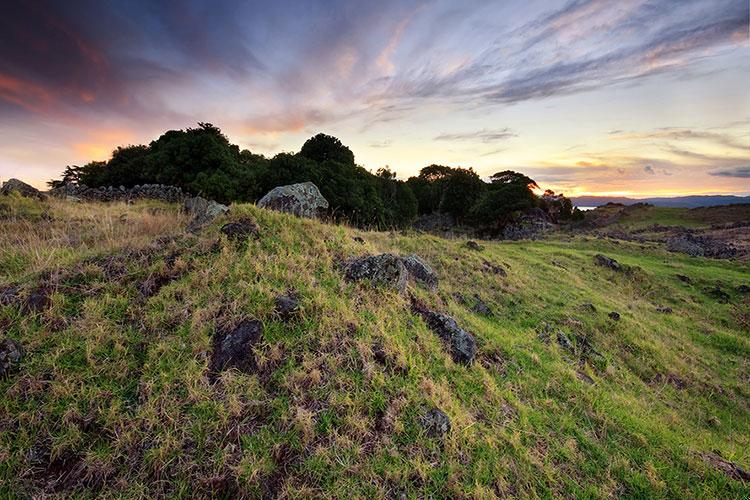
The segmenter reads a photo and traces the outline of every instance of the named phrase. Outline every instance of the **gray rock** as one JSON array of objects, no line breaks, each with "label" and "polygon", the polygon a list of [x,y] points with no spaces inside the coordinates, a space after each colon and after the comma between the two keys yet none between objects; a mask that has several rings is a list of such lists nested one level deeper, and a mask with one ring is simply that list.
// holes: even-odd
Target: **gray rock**
[{"label": "gray rock", "polygon": [[614,271],[621,271],[622,267],[617,261],[611,258],[605,256],[601,254],[596,254],[594,257],[595,264],[604,267],[606,267]]},{"label": "gray rock", "polygon": [[253,350],[254,346],[261,340],[263,332],[263,324],[257,320],[243,320],[240,324],[230,331],[217,333],[213,339],[213,350],[210,363],[210,371],[213,376],[224,370],[235,368],[244,373],[251,373],[258,369]]},{"label": "gray rock", "polygon": [[608,314],[608,317],[614,321],[618,321],[620,320],[621,316],[618,312],[614,311],[613,311]]},{"label": "gray rock", "polygon": [[299,312],[299,299],[297,295],[293,293],[285,294],[278,295],[275,299],[275,304],[274,311],[282,321],[287,322],[294,318]]},{"label": "gray rock", "polygon": [[252,237],[257,237],[259,234],[259,229],[255,221],[249,218],[242,218],[226,224],[220,229],[220,232],[226,235],[231,240],[242,242]]},{"label": "gray rock", "polygon": [[545,211],[540,208],[533,208],[524,211],[514,219],[511,223],[506,225],[503,229],[502,234],[503,239],[510,240],[535,239],[555,229],[555,225],[550,217]]},{"label": "gray rock", "polygon": [[484,250],[484,247],[476,242],[477,241],[470,240],[468,241],[467,241],[465,245],[468,249],[476,251],[480,251]]},{"label": "gray rock", "polygon": [[736,287],[736,291],[739,293],[746,294],[750,293],[750,285],[742,284]]},{"label": "gray rock", "polygon": [[658,306],[660,307],[656,307],[656,312],[658,312],[664,314],[671,314],[673,311],[671,307],[665,306]]},{"label": "gray rock", "polygon": [[187,198],[184,203],[184,210],[193,216],[193,220],[190,224],[190,228],[195,229],[207,224],[221,215],[225,214],[229,211],[229,207],[218,203],[214,201],[205,199],[201,197],[195,197],[191,198]]},{"label": "gray rock", "polygon": [[17,367],[23,356],[23,350],[21,344],[11,339],[6,339],[0,341],[0,377],[4,376]]},{"label": "gray rock", "polygon": [[507,277],[507,273],[505,269],[498,265],[493,264],[485,259],[483,262],[483,271],[493,274],[499,275],[503,277]]},{"label": "gray rock", "polygon": [[403,292],[406,288],[408,272],[401,259],[393,254],[387,253],[373,256],[366,256],[354,259],[348,262],[345,267],[345,279],[350,282],[368,279],[375,286],[382,285]]},{"label": "gray rock", "polygon": [[695,257],[701,257],[705,255],[705,250],[702,245],[686,236],[678,236],[680,237],[670,238],[666,240],[667,251],[686,254]]},{"label": "gray rock", "polygon": [[310,182],[289,185],[276,187],[264,196],[258,203],[258,207],[289,213],[302,217],[314,218],[319,216],[329,207],[329,203],[322,195],[316,185]]},{"label": "gray rock", "polygon": [[475,358],[477,349],[476,342],[473,336],[458,326],[455,320],[450,316],[430,310],[426,305],[413,298],[412,301],[412,311],[421,316],[429,328],[444,341],[450,346],[452,359],[456,362],[461,364],[470,365]]},{"label": "gray rock", "polygon": [[572,354],[575,354],[575,347],[571,341],[563,331],[559,330],[556,334],[556,338],[559,345],[565,350]]},{"label": "gray rock", "polygon": [[481,298],[478,294],[475,294],[474,297],[476,301],[473,307],[472,306],[472,311],[479,314],[492,317],[493,313],[491,309]]},{"label": "gray rock", "polygon": [[436,408],[432,408],[425,413],[421,420],[421,424],[429,436],[434,437],[439,437],[448,433],[451,428],[451,423],[449,417],[442,411]]},{"label": "gray rock", "polygon": [[14,178],[11,178],[3,183],[2,187],[0,187],[0,194],[9,195],[14,192],[16,192],[25,197],[32,197],[41,199],[45,198],[44,194],[32,186]]},{"label": "gray rock", "polygon": [[410,277],[419,283],[434,291],[437,289],[439,280],[437,275],[433,269],[425,261],[415,254],[410,254],[401,259]]}]

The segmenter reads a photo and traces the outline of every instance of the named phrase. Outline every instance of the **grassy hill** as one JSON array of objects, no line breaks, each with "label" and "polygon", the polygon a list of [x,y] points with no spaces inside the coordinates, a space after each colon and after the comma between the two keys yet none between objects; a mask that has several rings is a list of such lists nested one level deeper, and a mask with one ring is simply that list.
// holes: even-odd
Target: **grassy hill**
[{"label": "grassy hill", "polygon": [[[668,254],[658,246],[581,237],[533,242],[482,242],[483,251],[469,250],[463,241],[409,233],[363,232],[241,205],[197,234],[186,233],[187,219],[175,206],[144,202],[131,205],[42,202],[12,197],[0,199],[0,335],[21,342],[26,355],[0,382],[0,498],[48,494],[117,497],[393,497],[614,496],[747,498],[750,488],[732,467],[750,468],[750,299],[735,288],[750,283],[749,264]],[[407,294],[343,280],[339,264],[350,257],[383,252],[420,254],[441,278],[436,293],[410,283]],[[208,372],[214,337],[249,319],[261,320],[264,329],[253,350],[252,370]],[[441,341],[410,308],[408,293],[451,317],[477,338],[478,356],[471,366],[455,364]],[[259,236],[237,245],[218,232],[223,222],[250,216],[259,226]],[[435,407],[449,415],[452,429],[443,437],[432,436],[420,425],[424,414]],[[288,322],[273,312],[275,296],[292,291],[302,301],[299,315]],[[628,267],[621,273],[593,264],[599,252]],[[473,312],[478,299],[491,308],[493,315]]]}]

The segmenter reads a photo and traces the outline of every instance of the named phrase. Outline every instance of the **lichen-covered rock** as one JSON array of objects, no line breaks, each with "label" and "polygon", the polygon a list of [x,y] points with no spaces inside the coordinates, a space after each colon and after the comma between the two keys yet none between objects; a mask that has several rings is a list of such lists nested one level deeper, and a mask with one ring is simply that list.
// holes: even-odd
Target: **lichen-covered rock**
[{"label": "lichen-covered rock", "polygon": [[604,267],[606,267],[614,271],[621,271],[622,267],[617,261],[611,258],[605,256],[601,254],[594,255],[594,260],[595,264]]},{"label": "lichen-covered rock", "polygon": [[214,201],[205,199],[201,197],[195,197],[191,198],[187,198],[184,203],[184,210],[193,216],[193,220],[190,224],[190,229],[196,229],[210,222],[219,216],[227,213],[230,209],[226,205],[220,204]]},{"label": "lichen-covered rock", "polygon": [[455,320],[450,316],[431,310],[424,304],[413,298],[412,303],[412,311],[421,316],[429,328],[444,341],[450,346],[452,359],[456,362],[467,365],[471,364],[475,358],[477,349],[476,342],[473,336],[458,326]]},{"label": "lichen-covered rock", "polygon": [[0,187],[0,194],[9,195],[14,192],[16,192],[25,197],[30,197],[42,199],[45,198],[44,194],[32,186],[14,178],[11,178],[3,183],[2,187]]},{"label": "lichen-covered rock", "polygon": [[451,423],[449,417],[442,411],[436,408],[432,408],[425,413],[421,420],[421,424],[429,436],[434,437],[439,437],[448,433],[451,428]]},{"label": "lichen-covered rock", "polygon": [[322,195],[316,185],[311,182],[306,182],[289,185],[276,187],[266,194],[258,203],[258,207],[289,213],[302,217],[313,218],[318,217],[329,207],[329,203]]},{"label": "lichen-covered rock", "polygon": [[371,281],[374,286],[383,285],[394,289],[400,292],[404,291],[406,287],[408,273],[401,259],[393,254],[387,253],[373,256],[366,256],[351,260],[345,265],[345,279],[348,281],[358,281],[366,279]]},{"label": "lichen-covered rock", "polygon": [[23,349],[19,343],[11,339],[5,339],[0,342],[0,377],[2,377],[18,366],[23,356]]},{"label": "lichen-covered rock", "polygon": [[411,254],[401,258],[410,278],[432,290],[437,289],[439,280],[437,275],[430,265],[425,262],[422,258],[415,254]]}]

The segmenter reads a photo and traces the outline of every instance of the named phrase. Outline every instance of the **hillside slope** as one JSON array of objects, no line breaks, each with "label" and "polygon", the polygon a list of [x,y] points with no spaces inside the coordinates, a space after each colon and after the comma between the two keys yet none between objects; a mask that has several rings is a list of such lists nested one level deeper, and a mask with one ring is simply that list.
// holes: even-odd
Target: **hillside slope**
[{"label": "hillside slope", "polygon": [[[0,219],[0,337],[18,341],[26,353],[0,381],[0,497],[39,495],[225,497],[368,497],[639,496],[743,498],[750,495],[750,484],[740,476],[750,465],[750,299],[736,287],[750,283],[750,265],[681,256],[633,243],[579,237],[564,241],[484,242],[480,252],[466,247],[465,242],[415,234],[363,232],[241,205],[197,234],[186,233],[187,218],[174,206],[153,203],[90,205],[8,198]],[[350,257],[384,252],[420,254],[441,277],[436,293],[410,283],[407,294],[343,280],[339,264]],[[478,358],[469,366],[454,363],[442,342],[410,308],[409,294],[452,317],[478,340]],[[210,371],[215,337],[259,319],[263,329],[243,370]],[[258,236],[238,245],[219,232],[223,223],[245,217],[257,222]],[[444,436],[431,435],[422,427],[423,416],[436,407],[446,413],[452,426]],[[300,312],[287,319],[274,312],[276,295],[288,293],[300,298]],[[593,264],[599,252],[629,267],[621,273]],[[478,300],[493,312],[475,313]]]}]

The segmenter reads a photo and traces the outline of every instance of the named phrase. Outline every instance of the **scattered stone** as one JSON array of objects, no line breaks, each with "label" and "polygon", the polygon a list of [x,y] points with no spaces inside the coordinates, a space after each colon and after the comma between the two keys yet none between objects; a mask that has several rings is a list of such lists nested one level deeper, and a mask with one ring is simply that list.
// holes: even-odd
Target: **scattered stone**
[{"label": "scattered stone", "polygon": [[483,262],[483,270],[490,273],[504,277],[507,277],[507,272],[503,267],[493,264],[485,259]]},{"label": "scattered stone", "polygon": [[470,365],[473,361],[476,355],[477,348],[475,339],[471,334],[459,327],[454,319],[447,315],[430,310],[427,306],[416,299],[412,297],[412,311],[421,316],[429,328],[444,341],[450,345],[452,358],[455,362]]},{"label": "scattered stone", "polygon": [[15,178],[11,178],[3,183],[2,187],[0,187],[0,194],[5,195],[9,195],[14,192],[16,192],[25,197],[44,199],[45,195],[35,188]]},{"label": "scattered stone", "polygon": [[560,346],[571,354],[575,354],[575,347],[571,341],[563,331],[558,330],[556,334],[556,338],[557,342]]},{"label": "scattered stone", "polygon": [[193,216],[193,219],[189,226],[189,230],[195,230],[207,224],[221,215],[225,214],[229,211],[229,207],[223,205],[211,200],[209,200],[199,197],[187,198],[184,203],[184,210]]},{"label": "scattered stone", "polygon": [[680,236],[667,239],[666,244],[667,250],[671,252],[682,253],[694,257],[701,257],[705,255],[705,250],[701,245],[687,236]]},{"label": "scattered stone", "polygon": [[579,306],[579,309],[583,311],[592,313],[596,313],[597,311],[596,307],[591,303],[584,303]]},{"label": "scattered stone", "polygon": [[613,311],[608,314],[608,317],[614,321],[618,321],[621,319],[621,315],[617,312],[615,311]]},{"label": "scattered stone", "polygon": [[551,324],[547,323],[543,323],[538,330],[538,339],[544,343],[549,344],[551,340],[551,337],[554,332],[554,328]]},{"label": "scattered stone", "polygon": [[595,264],[604,267],[606,267],[614,271],[618,271],[618,272],[622,270],[622,266],[615,260],[611,258],[605,256],[601,254],[596,254],[594,257]]},{"label": "scattered stone", "polygon": [[354,235],[353,240],[358,243],[363,244],[365,243],[365,240],[360,236],[355,236]]},{"label": "scattered stone", "polygon": [[656,312],[662,313],[665,314],[671,314],[673,311],[671,307],[665,306],[659,306],[657,307],[656,308]]},{"label": "scattered stone", "polygon": [[471,240],[468,240],[465,245],[468,249],[476,251],[483,251],[484,247],[475,241]]},{"label": "scattered stone", "polygon": [[459,292],[455,292],[451,294],[451,295],[456,302],[462,305],[466,305],[467,301],[465,297]]},{"label": "scattered stone", "polygon": [[691,284],[692,282],[691,278],[687,276],[679,274],[677,274],[676,277],[679,280],[684,283]]},{"label": "scattered stone", "polygon": [[12,305],[18,301],[19,295],[22,287],[11,285],[0,289],[0,306]]},{"label": "scattered stone", "polygon": [[411,254],[401,259],[408,273],[408,275],[418,283],[422,284],[433,291],[437,289],[439,280],[437,275],[433,269],[422,259],[417,254]]},{"label": "scattered stone", "polygon": [[449,418],[442,410],[435,408],[431,408],[422,418],[422,425],[430,437],[439,437],[448,433],[451,428],[451,423]]},{"label": "scattered stone", "polygon": [[474,307],[473,305],[472,310],[476,313],[481,314],[487,316],[493,316],[493,313],[491,309],[481,298],[478,294],[475,294],[474,297],[476,301]]},{"label": "scattered stone", "polygon": [[263,330],[263,324],[257,320],[243,320],[231,331],[217,333],[213,339],[213,351],[211,357],[209,369],[214,376],[221,371],[235,368],[244,373],[251,373],[257,370],[257,364],[253,350],[254,346],[261,341]]},{"label": "scattered stone", "polygon": [[374,287],[381,285],[403,292],[406,287],[408,273],[404,264],[400,258],[390,253],[385,253],[379,255],[362,257],[351,260],[345,267],[345,279],[351,282],[366,279],[370,280]]},{"label": "scattered stone", "polygon": [[714,287],[714,288],[707,290],[706,294],[718,302],[725,304],[730,301],[730,295],[718,286]]},{"label": "scattered stone", "polygon": [[299,313],[300,307],[298,295],[294,293],[290,293],[288,294],[280,294],[275,299],[275,305],[274,312],[279,316],[282,321],[286,322],[291,320]]},{"label": "scattered stone", "polygon": [[31,290],[23,303],[23,310],[28,313],[38,313],[48,308],[52,304],[47,289],[43,287],[38,287]]},{"label": "scattered stone", "polygon": [[259,234],[259,229],[255,221],[249,218],[243,218],[226,224],[219,230],[231,240],[239,242],[243,242],[252,237],[257,237]]},{"label": "scattered stone", "polygon": [[741,468],[741,467],[734,463],[724,459],[716,453],[712,452],[699,454],[705,463],[721,471],[729,477],[733,479],[746,482],[750,480],[750,472]]},{"label": "scattered stone", "polygon": [[576,371],[576,374],[579,379],[587,384],[592,385],[594,385],[594,381],[590,376],[585,373],[581,371]]},{"label": "scattered stone", "polygon": [[739,293],[745,294],[749,294],[750,292],[750,285],[743,284],[736,287],[736,291]]},{"label": "scattered stone", "polygon": [[316,185],[310,182],[289,185],[276,187],[264,196],[258,203],[258,207],[289,213],[302,217],[312,218],[319,217],[329,207],[329,203],[322,195]]},{"label": "scattered stone", "polygon": [[2,377],[9,373],[18,366],[23,356],[23,350],[21,344],[11,339],[7,338],[0,342],[0,377]]}]

